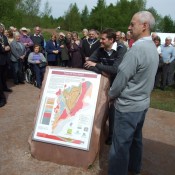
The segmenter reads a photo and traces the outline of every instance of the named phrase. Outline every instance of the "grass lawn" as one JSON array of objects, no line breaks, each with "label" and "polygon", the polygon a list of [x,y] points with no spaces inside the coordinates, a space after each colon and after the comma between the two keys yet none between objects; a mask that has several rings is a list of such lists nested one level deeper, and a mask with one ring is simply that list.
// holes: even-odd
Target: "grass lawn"
[{"label": "grass lawn", "polygon": [[149,105],[153,108],[159,109],[172,112],[175,112],[175,87],[168,87],[164,90],[166,91],[159,90],[161,89],[155,89],[152,91],[151,98],[151,105]]}]

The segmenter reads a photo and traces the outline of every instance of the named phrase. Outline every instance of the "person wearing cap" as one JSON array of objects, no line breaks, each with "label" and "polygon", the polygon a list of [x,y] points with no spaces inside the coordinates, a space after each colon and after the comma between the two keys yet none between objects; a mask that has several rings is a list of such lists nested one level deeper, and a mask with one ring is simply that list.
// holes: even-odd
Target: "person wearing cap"
[{"label": "person wearing cap", "polygon": [[161,50],[163,63],[162,72],[163,70],[162,83],[161,89],[164,90],[167,85],[172,85],[173,83],[174,71],[175,55],[175,48],[172,46],[171,41],[172,43],[172,39],[169,35],[165,40],[165,44],[161,45]]},{"label": "person wearing cap", "polygon": [[3,24],[0,24],[0,107],[4,106],[6,103],[6,98],[4,92],[4,91],[7,92],[12,92],[12,90],[7,87],[6,78],[8,68],[9,58],[9,54],[8,56],[10,49],[10,48],[7,38],[4,34],[4,32],[5,28]]},{"label": "person wearing cap", "polygon": [[20,38],[20,42],[21,42],[25,45],[26,51],[26,55],[24,59],[24,65],[25,71],[27,68],[27,63],[28,55],[30,54],[31,50],[32,46],[33,48],[34,43],[33,42],[28,35],[28,29],[26,27],[22,27],[20,30],[21,35]]}]

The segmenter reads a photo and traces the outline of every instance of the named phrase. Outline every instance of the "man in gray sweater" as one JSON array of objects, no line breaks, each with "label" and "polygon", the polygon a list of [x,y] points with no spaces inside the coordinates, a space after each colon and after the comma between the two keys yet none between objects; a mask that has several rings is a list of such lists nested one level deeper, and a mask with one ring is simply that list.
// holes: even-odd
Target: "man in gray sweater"
[{"label": "man in gray sweater", "polygon": [[128,28],[131,32],[131,36],[135,41],[132,47],[125,55],[122,62],[118,68],[117,75],[110,89],[109,94],[110,99],[115,101],[115,120],[114,127],[112,144],[109,155],[109,175],[128,175],[128,169],[130,173],[134,175],[139,175],[141,170],[142,148],[142,129],[146,113],[149,107],[150,101],[150,95],[153,88],[154,82],[159,60],[157,50],[154,44],[150,35],[150,31],[154,26],[155,20],[151,13],[147,11],[141,11],[134,15]]}]

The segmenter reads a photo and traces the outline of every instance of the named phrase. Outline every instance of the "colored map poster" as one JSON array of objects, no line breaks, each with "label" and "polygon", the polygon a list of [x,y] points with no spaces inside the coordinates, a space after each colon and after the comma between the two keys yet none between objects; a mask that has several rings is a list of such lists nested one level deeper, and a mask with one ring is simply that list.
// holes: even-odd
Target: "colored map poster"
[{"label": "colored map poster", "polygon": [[83,70],[77,70],[54,68],[49,68],[47,79],[42,96],[34,132],[33,139],[39,141],[71,147],[79,149],[87,150],[89,149],[90,141],[91,136],[96,105],[101,75],[89,71]]}]

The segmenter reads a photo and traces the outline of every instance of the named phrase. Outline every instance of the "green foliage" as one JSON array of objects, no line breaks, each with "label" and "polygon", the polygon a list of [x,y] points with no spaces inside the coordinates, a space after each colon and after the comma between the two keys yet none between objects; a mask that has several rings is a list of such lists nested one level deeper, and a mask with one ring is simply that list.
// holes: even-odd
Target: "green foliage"
[{"label": "green foliage", "polygon": [[149,105],[153,108],[159,109],[167,111],[175,112],[175,91],[174,87],[167,87],[165,91],[164,91],[157,89],[152,92],[151,97],[151,105]]},{"label": "green foliage", "polygon": [[83,28],[88,28],[89,16],[89,12],[87,7],[86,5],[82,11],[81,16],[81,20]]},{"label": "green foliage", "polygon": [[105,0],[98,0],[97,5],[97,6],[92,9],[89,20],[89,27],[92,28],[99,30],[102,30],[103,29],[105,25],[105,21],[104,21],[106,13],[106,4]]},{"label": "green foliage", "polygon": [[48,0],[47,0],[44,5],[44,10],[41,14],[42,17],[49,17],[51,15],[52,9],[49,5],[49,4]]},{"label": "green foliage", "polygon": [[81,30],[82,27],[81,16],[76,3],[72,4],[71,3],[68,10],[65,14],[64,19],[64,24],[63,26],[65,30],[72,31],[77,31]]},{"label": "green foliage", "polygon": [[50,33],[46,31],[42,32],[43,36],[46,42],[47,41],[51,38],[51,33]]},{"label": "green foliage", "polygon": [[22,1],[18,4],[18,8],[21,12],[22,10],[22,13],[28,15],[26,16],[31,16],[33,17],[38,15],[39,13],[39,11],[41,0],[20,0]]},{"label": "green foliage", "polygon": [[155,27],[153,31],[158,31],[162,30],[162,25],[160,23],[162,20],[162,18],[152,6],[151,8],[147,9],[148,11],[152,13],[155,19],[155,23],[156,21]]},{"label": "green foliage", "polygon": [[21,1],[19,0],[1,0],[0,5],[0,14],[1,12],[0,18],[0,22],[4,24],[5,26],[9,26],[13,23],[15,23],[16,19],[17,16],[18,18],[18,12],[16,8],[16,5]]},{"label": "green foliage", "polygon": [[162,21],[163,25],[163,32],[171,33],[175,32],[175,26],[173,21],[170,16],[165,16],[163,19],[163,23]]}]

